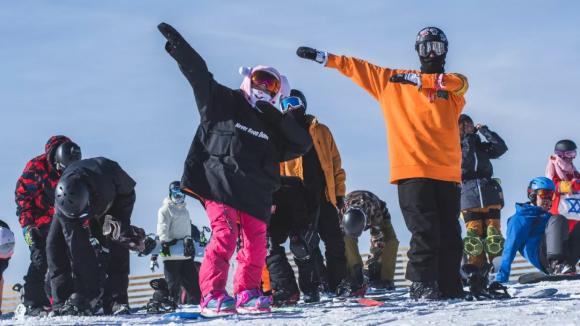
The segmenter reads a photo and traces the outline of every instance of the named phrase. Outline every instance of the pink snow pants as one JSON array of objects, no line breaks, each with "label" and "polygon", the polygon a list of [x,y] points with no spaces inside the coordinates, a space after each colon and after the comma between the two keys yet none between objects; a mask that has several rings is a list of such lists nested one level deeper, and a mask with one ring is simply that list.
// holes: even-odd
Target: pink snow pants
[{"label": "pink snow pants", "polygon": [[[244,290],[261,289],[261,276],[267,254],[266,241],[266,233],[267,227],[266,223],[246,213],[219,202],[209,200],[205,200],[205,209],[209,219],[212,231],[212,236],[210,242],[205,250],[205,255],[200,268],[199,275],[200,288],[203,296],[213,291],[225,292],[230,260],[235,250],[239,231],[242,245],[238,252],[237,259],[238,264],[234,279],[234,295]],[[238,221],[241,225],[238,232]]]}]

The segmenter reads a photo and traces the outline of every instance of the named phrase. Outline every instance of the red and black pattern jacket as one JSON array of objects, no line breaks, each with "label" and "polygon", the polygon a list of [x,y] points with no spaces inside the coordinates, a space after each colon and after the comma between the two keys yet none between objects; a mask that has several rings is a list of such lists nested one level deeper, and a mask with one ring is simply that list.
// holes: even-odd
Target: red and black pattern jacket
[{"label": "red and black pattern jacket", "polygon": [[15,199],[17,206],[16,214],[19,218],[20,227],[32,226],[41,227],[45,225],[49,225],[55,212],[54,209],[54,193],[61,174],[56,170],[51,162],[54,156],[56,148],[61,144],[66,142],[70,142],[70,139],[64,136],[54,136],[50,138],[45,147],[45,153],[34,158],[27,163],[22,174],[17,181],[15,193]]}]

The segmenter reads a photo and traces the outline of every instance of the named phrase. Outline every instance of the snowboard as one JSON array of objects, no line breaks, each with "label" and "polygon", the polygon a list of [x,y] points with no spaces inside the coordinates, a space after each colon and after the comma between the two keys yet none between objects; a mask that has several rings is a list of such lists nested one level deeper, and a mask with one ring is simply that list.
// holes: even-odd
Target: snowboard
[{"label": "snowboard", "polygon": [[537,299],[541,298],[545,298],[550,297],[554,295],[558,292],[558,290],[554,288],[545,288],[547,289],[542,289],[535,292],[529,295],[525,296],[525,298]]},{"label": "snowboard", "polygon": [[518,283],[523,284],[532,284],[542,282],[544,281],[553,282],[568,280],[580,280],[580,274],[553,275],[549,275],[542,272],[531,272],[533,273],[522,274],[518,279]]},{"label": "snowboard", "polygon": [[171,313],[168,313],[163,315],[163,319],[170,319],[187,320],[198,319],[201,317],[200,313],[196,312],[175,312]]}]

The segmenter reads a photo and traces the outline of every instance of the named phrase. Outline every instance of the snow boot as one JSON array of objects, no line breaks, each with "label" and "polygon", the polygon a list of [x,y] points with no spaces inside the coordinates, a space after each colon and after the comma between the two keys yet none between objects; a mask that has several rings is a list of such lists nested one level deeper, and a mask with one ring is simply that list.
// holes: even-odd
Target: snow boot
[{"label": "snow boot", "polygon": [[278,307],[283,306],[285,306],[296,305],[300,297],[300,293],[297,291],[292,291],[285,289],[280,289],[278,290],[274,289],[273,291],[272,300],[273,298],[272,306]]},{"label": "snow boot", "polygon": [[386,292],[393,291],[395,290],[395,286],[393,281],[391,280],[370,280],[369,282],[368,289],[369,287],[369,292]]},{"label": "snow boot", "polygon": [[149,301],[146,306],[147,312],[153,314],[158,314],[172,312],[176,310],[177,306],[173,298],[170,294],[167,283],[163,277],[158,279],[154,279],[150,281],[150,286],[155,290],[152,297]]},{"label": "snow boot", "polygon": [[563,261],[554,259],[550,261],[548,270],[550,275],[567,275],[574,274],[576,273],[576,269],[574,265],[568,263]]},{"label": "snow boot", "polygon": [[237,311],[241,314],[266,313],[271,311],[270,306],[272,302],[272,298],[267,296],[263,296],[261,291],[257,289],[250,290],[246,290],[242,291],[236,295],[236,307]]},{"label": "snow boot", "polygon": [[73,293],[65,302],[62,306],[58,307],[53,307],[53,310],[50,314],[50,316],[89,316],[93,315],[93,309],[89,301],[86,297],[79,293]]},{"label": "snow boot", "polygon": [[200,314],[205,317],[214,317],[231,315],[237,313],[236,308],[236,301],[224,291],[213,291],[208,294],[202,298],[200,305]]},{"label": "snow boot", "polygon": [[125,303],[114,303],[112,307],[112,314],[116,316],[123,315],[129,315],[131,314],[129,305]]},{"label": "snow boot", "polygon": [[421,299],[432,300],[439,300],[441,297],[438,284],[436,281],[428,281],[424,282],[418,281],[413,281],[410,287],[410,298],[417,300]]},{"label": "snow boot", "polygon": [[303,299],[304,303],[315,303],[320,302],[320,295],[318,291],[313,291],[311,292],[307,292],[303,293]]},{"label": "snow boot", "polygon": [[336,299],[341,300],[341,299],[345,299],[353,296],[353,289],[352,285],[348,280],[344,279],[340,281],[341,282],[337,285],[336,294]]}]

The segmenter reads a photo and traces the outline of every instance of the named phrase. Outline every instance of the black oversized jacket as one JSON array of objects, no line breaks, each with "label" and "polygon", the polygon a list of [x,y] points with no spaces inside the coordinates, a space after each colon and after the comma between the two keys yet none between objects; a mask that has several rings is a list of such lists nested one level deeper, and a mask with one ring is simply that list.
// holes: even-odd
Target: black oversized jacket
[{"label": "black oversized jacket", "polygon": [[134,189],[136,182],[120,167],[118,163],[103,157],[96,157],[77,161],[68,166],[64,172],[60,180],[65,180],[70,174],[78,174],[84,176],[84,180],[88,183],[91,193],[91,198],[89,214],[88,218],[102,220],[105,214],[110,214],[117,220],[122,222],[122,227],[128,227],[130,224],[130,220],[135,200],[135,193]]},{"label": "black oversized jacket", "polygon": [[466,135],[461,139],[462,155],[462,185],[461,208],[462,210],[471,208],[484,207],[491,205],[503,205],[503,196],[501,187],[496,181],[492,179],[493,173],[493,168],[490,159],[497,159],[507,151],[507,146],[500,136],[486,127],[483,127],[478,130],[480,134],[484,136],[486,140],[484,143],[477,134]]},{"label": "black oversized jacket", "polygon": [[233,90],[216,82],[207,68],[205,61],[186,43],[181,43],[176,50],[180,53],[174,56],[181,70],[192,86],[200,116],[200,123],[187,156],[181,183],[183,191],[199,199],[208,199],[224,203],[232,207],[248,213],[265,222],[269,222],[273,194],[280,186],[280,178],[279,163],[302,155],[313,145],[307,132],[289,115],[277,116],[261,112],[250,105],[239,90]]}]

